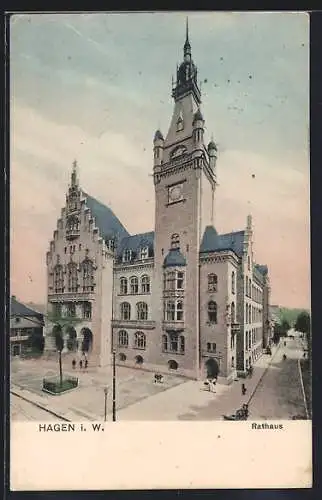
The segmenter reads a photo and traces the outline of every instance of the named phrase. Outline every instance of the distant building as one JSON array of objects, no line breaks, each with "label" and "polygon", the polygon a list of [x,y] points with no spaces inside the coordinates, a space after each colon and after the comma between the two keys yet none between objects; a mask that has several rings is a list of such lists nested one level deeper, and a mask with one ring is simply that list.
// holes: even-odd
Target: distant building
[{"label": "distant building", "polygon": [[268,313],[269,301],[269,282],[267,266],[256,265],[253,253],[253,229],[251,216],[247,217],[246,227],[240,231],[219,235],[214,226],[214,200],[217,183],[216,167],[217,147],[213,140],[206,146],[204,140],[205,122],[200,109],[201,95],[197,80],[197,69],[191,58],[191,48],[187,32],[184,48],[184,59],[177,71],[177,80],[172,90],[174,109],[170,126],[165,139],[159,130],[155,133],[153,174],[156,206],[154,231],[131,235],[110,209],[80,188],[76,163],[73,168],[65,206],[62,210],[47,255],[48,283],[48,311],[53,327],[46,340],[47,349],[53,348],[53,338],[58,331],[65,337],[65,350],[77,350],[79,357],[88,352],[91,364],[105,365],[110,362],[112,349],[116,350],[117,362],[122,365],[164,372],[175,372],[193,378],[217,376],[224,382],[231,382],[238,372],[245,372],[258,358],[269,341]]},{"label": "distant building", "polygon": [[28,353],[32,348],[34,339],[39,339],[43,337],[44,315],[28,307],[17,300],[15,296],[11,296],[10,313],[10,352],[12,356],[22,356]]},{"label": "distant building", "polygon": [[278,305],[270,305],[269,308],[269,313],[272,324],[278,323],[280,320],[280,306]]}]

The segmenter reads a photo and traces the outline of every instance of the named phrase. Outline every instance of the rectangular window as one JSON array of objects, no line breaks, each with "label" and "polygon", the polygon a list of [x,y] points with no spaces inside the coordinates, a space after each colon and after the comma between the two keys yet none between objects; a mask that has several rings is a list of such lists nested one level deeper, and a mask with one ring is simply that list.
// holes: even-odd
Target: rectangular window
[{"label": "rectangular window", "polygon": [[177,289],[181,290],[182,289],[184,288],[184,273],[182,272],[178,272],[177,275]]}]

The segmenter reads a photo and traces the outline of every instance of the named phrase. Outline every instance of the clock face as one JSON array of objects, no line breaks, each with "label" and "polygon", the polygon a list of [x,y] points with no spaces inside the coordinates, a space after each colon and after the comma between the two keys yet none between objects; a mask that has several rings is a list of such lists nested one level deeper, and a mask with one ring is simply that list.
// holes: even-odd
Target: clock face
[{"label": "clock face", "polygon": [[170,188],[169,189],[169,201],[172,202],[180,200],[182,197],[182,185],[177,185]]}]

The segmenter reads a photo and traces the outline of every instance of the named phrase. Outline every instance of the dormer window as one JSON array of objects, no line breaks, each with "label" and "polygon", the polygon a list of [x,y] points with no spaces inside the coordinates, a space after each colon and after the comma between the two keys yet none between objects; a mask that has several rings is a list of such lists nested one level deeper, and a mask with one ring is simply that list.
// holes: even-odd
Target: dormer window
[{"label": "dormer window", "polygon": [[123,262],[130,262],[132,257],[132,251],[127,249],[123,253]]},{"label": "dormer window", "polygon": [[181,117],[180,115],[177,121],[177,132],[181,131],[182,129],[183,131],[184,125],[182,115]]},{"label": "dormer window", "polygon": [[140,251],[140,259],[143,260],[148,258],[149,256],[149,251],[148,247],[142,247]]}]

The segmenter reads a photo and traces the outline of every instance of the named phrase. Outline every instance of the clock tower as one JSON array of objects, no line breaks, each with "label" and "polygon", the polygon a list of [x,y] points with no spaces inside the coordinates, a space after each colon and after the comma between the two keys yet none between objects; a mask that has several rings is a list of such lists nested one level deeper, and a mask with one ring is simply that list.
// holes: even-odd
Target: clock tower
[{"label": "clock tower", "polygon": [[204,120],[201,110],[201,94],[197,79],[197,68],[192,59],[187,22],[183,61],[177,68],[176,81],[172,89],[174,108],[170,125],[166,137],[158,129],[154,138],[154,155],[155,217],[154,272],[153,299],[153,313],[156,323],[154,349],[154,357],[157,364],[175,363],[188,375],[198,378],[200,372],[199,283],[199,252],[202,236],[206,226],[213,223],[213,206],[216,183],[216,166],[217,148],[212,140],[207,148],[204,143]]}]

